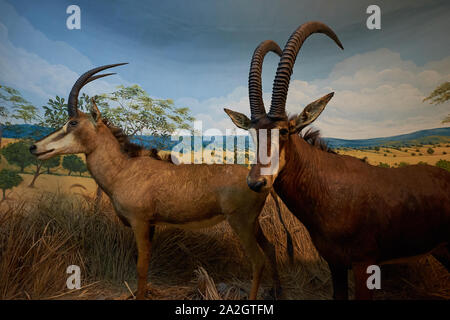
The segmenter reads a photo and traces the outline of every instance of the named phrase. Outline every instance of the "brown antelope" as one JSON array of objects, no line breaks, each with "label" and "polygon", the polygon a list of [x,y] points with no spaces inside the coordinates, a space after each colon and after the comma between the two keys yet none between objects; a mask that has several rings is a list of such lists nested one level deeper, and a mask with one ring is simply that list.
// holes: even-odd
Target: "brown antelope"
[{"label": "brown antelope", "polygon": [[291,75],[296,57],[305,39],[313,33],[324,33],[332,39],[342,48],[340,41],[329,27],[319,22],[310,22],[300,26],[291,36],[282,53],[274,82],[270,111],[266,114],[262,101],[258,108],[251,109],[251,121],[245,115],[229,110],[225,110],[237,126],[244,129],[256,129],[258,142],[263,137],[267,137],[265,149],[271,151],[271,130],[278,130],[279,169],[268,175],[262,175],[261,170],[271,164],[263,164],[259,159],[259,142],[257,163],[253,165],[247,178],[248,187],[260,193],[273,188],[290,210],[308,229],[315,247],[328,263],[331,271],[335,299],[348,299],[347,269],[352,268],[355,276],[355,298],[360,299],[370,299],[373,292],[366,287],[368,265],[398,262],[403,258],[408,258],[428,253],[435,249],[432,254],[449,270],[450,212],[450,172],[428,165],[413,165],[402,168],[383,168],[372,166],[353,157],[330,153],[311,146],[298,133],[318,117],[332,97],[331,93],[311,103],[298,116],[286,117],[285,104]]},{"label": "brown antelope", "polygon": [[[68,121],[63,127],[40,140],[30,147],[30,152],[42,161],[57,155],[77,153],[84,153],[89,171],[97,183],[110,198],[117,214],[124,223],[132,227],[136,240],[138,251],[138,260],[137,264],[138,280],[137,299],[145,298],[151,245],[151,237],[155,225],[163,225],[190,229],[205,228],[226,220],[239,238],[252,264],[253,272],[253,279],[249,298],[255,300],[265,262],[265,257],[269,258],[274,284],[273,290],[275,295],[281,290],[276,264],[276,256],[274,246],[266,239],[259,225],[258,218],[270,191],[259,193],[252,192],[244,182],[249,170],[241,165],[177,165],[150,157],[142,156],[133,148],[127,150],[119,136],[102,117],[94,101],[90,115],[77,110],[79,90],[86,84],[91,81],[107,75],[94,75],[100,71],[122,64],[116,64],[95,68],[83,74],[75,83],[70,93],[68,101]],[[269,51],[277,51],[272,44],[259,47],[255,52],[256,57],[263,57]],[[282,50],[276,45],[279,55]]]}]

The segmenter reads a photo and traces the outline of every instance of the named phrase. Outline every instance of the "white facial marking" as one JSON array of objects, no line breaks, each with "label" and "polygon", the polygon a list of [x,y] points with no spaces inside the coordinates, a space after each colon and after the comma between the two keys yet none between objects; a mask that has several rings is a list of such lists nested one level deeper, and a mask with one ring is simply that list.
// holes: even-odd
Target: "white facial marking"
[{"label": "white facial marking", "polygon": [[73,132],[68,132],[68,121],[63,127],[50,135],[46,138],[36,143],[37,149],[37,153],[39,154],[53,150],[53,151],[41,156],[42,159],[45,159],[57,154],[79,153],[82,152],[82,147],[76,139]]},{"label": "white facial marking", "polygon": [[74,145],[75,141],[73,133],[66,133],[64,137],[53,142],[48,143],[47,145],[47,149],[49,150],[53,149],[58,150],[65,149]]}]

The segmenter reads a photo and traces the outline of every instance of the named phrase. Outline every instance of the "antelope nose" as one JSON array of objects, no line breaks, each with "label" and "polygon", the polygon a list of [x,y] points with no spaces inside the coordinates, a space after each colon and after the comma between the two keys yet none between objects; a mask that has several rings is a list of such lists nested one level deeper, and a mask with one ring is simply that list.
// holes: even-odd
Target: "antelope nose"
[{"label": "antelope nose", "polygon": [[266,178],[260,178],[259,180],[252,182],[248,182],[248,186],[251,187],[249,188],[256,192],[260,192],[263,187],[267,185],[267,181]]},{"label": "antelope nose", "polygon": [[32,144],[34,145],[30,146],[29,150],[31,154],[35,154],[37,149],[36,145]]}]

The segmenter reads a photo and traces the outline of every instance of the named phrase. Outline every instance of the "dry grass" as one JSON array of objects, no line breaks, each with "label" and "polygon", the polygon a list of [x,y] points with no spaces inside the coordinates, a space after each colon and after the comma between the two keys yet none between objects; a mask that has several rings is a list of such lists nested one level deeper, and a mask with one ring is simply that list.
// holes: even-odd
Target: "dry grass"
[{"label": "dry grass", "polygon": [[[90,196],[69,196],[57,193],[45,193],[34,199],[33,204],[16,201],[4,201],[0,207],[0,299],[124,299],[130,295],[125,282],[134,290],[136,286],[136,274],[135,270],[136,250],[132,232],[118,221],[107,200],[102,205],[101,211],[95,214]],[[246,299],[250,288],[250,265],[236,238],[226,223],[222,223],[212,228],[195,232],[158,228],[155,237],[150,268],[149,296],[154,299]],[[269,199],[260,218],[262,227],[269,239],[276,245],[285,299],[331,299],[331,283],[328,267],[315,250],[305,229],[283,205],[282,214],[293,237],[295,252],[294,265],[289,264],[285,248],[285,234],[276,215],[274,202]],[[382,266],[382,289],[376,292],[375,299],[450,298],[450,274],[431,256],[407,265]],[[73,291],[66,289],[66,267],[73,264],[81,266],[82,289]],[[265,272],[260,296],[264,297],[271,284],[269,273]],[[351,296],[353,286],[351,281]]]},{"label": "dry grass", "polygon": [[[410,164],[416,164],[420,162],[425,162],[430,165],[434,165],[441,159],[450,161],[450,148],[444,143],[439,146],[433,145],[424,145],[420,147],[400,147],[401,151],[397,149],[381,147],[379,151],[374,150],[354,149],[347,148],[338,150],[338,154],[352,156],[361,159],[367,157],[367,162],[373,165],[378,165],[380,162],[389,164],[392,167],[397,167],[400,162],[404,162]],[[434,153],[430,155],[427,151],[431,147],[434,151]]]}]

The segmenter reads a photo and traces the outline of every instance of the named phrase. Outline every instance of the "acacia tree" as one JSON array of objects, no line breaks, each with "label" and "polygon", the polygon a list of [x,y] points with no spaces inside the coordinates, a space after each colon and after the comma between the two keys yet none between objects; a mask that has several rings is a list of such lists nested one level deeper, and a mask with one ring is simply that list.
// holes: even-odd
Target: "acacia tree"
[{"label": "acacia tree", "polygon": [[61,156],[56,156],[47,160],[43,161],[43,166],[46,170],[47,168],[47,174],[51,174],[50,169],[55,168],[59,166],[61,162]]},{"label": "acacia tree", "polygon": [[[45,106],[42,106],[44,113],[42,117],[40,117],[39,125],[44,127],[48,127],[53,129],[57,129],[63,126],[68,120],[67,115],[67,104],[64,98],[57,96],[56,95],[55,99],[50,98]],[[83,93],[78,101],[78,108],[82,111],[88,111],[90,103],[90,98],[87,94]],[[103,107],[105,106],[104,99],[98,96],[95,96],[96,102],[98,106]]]},{"label": "acacia tree", "polygon": [[[191,130],[191,122],[195,120],[190,114],[189,108],[183,107],[175,107],[173,101],[169,99],[157,99],[151,98],[139,85],[128,86],[118,86],[118,90],[110,94],[104,94],[100,96],[104,105],[102,109],[102,115],[115,125],[123,129],[126,135],[139,139],[139,136],[145,134],[161,138],[166,138],[177,129]],[[166,146],[164,139],[155,139],[156,147],[162,148]]]},{"label": "acacia tree", "polygon": [[35,166],[35,170],[33,178],[31,182],[28,186],[28,187],[33,188],[36,180],[41,173],[42,175],[41,169],[43,165],[43,161],[38,160],[36,157],[33,157],[33,163]]},{"label": "acacia tree", "polygon": [[62,164],[63,168],[64,168],[69,171],[68,175],[70,176],[72,172],[80,172],[85,165],[83,161],[79,156],[75,155],[65,155],[63,159]]},{"label": "acacia tree", "polygon": [[4,147],[1,151],[6,160],[11,164],[16,165],[20,167],[20,172],[24,174],[24,169],[30,165],[35,165],[35,170],[34,175],[29,187],[34,187],[34,184],[37,178],[41,173],[41,168],[44,162],[39,160],[29,152],[29,148],[33,141],[28,139],[29,140],[21,140],[15,143],[11,143]]},{"label": "acacia tree", "polygon": [[78,172],[81,177],[84,172],[87,172],[87,167],[85,163],[84,162],[80,162],[82,163],[79,163],[77,168],[76,168],[75,172]]},{"label": "acacia tree", "polygon": [[[444,103],[450,99],[450,82],[445,82],[440,85],[427,97],[422,101],[429,101],[431,105],[432,104],[438,105]],[[442,123],[446,123],[450,122],[450,113],[447,117],[442,120]]]},{"label": "acacia tree", "polygon": [[[27,123],[34,119],[37,115],[37,111],[35,107],[29,103],[26,99],[22,97],[21,93],[17,90],[13,88],[4,85],[0,85],[0,147],[3,134],[3,126],[11,123],[8,121],[9,117],[16,119],[23,119],[25,123]],[[11,111],[13,112],[11,115]]]},{"label": "acacia tree", "polygon": [[24,140],[20,140],[20,141],[13,143],[7,145],[1,149],[1,153],[10,164],[20,166],[20,172],[23,173],[25,168],[30,165],[34,164],[35,158],[29,151],[29,143]]},{"label": "acacia tree", "polygon": [[6,190],[11,189],[14,187],[18,186],[23,180],[23,179],[20,175],[13,171],[5,169],[4,169],[0,171],[0,189],[2,189],[3,196],[2,197],[2,201],[6,199]]}]

